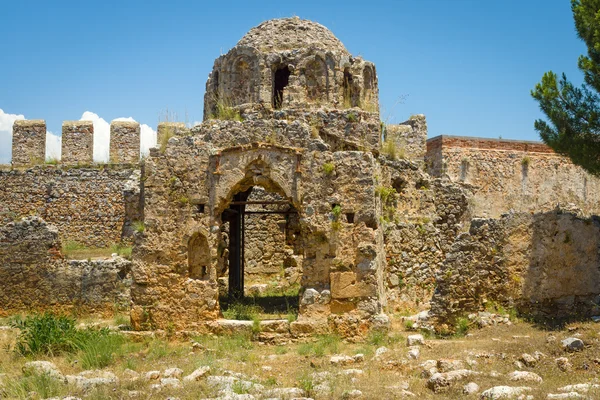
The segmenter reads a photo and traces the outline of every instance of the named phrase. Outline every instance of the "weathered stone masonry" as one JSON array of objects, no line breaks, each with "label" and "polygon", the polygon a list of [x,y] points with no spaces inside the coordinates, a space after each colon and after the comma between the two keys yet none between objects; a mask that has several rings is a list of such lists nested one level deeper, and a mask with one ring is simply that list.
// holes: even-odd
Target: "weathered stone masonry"
[{"label": "weathered stone masonry", "polygon": [[[538,142],[441,136],[428,140],[425,116],[416,115],[400,125],[382,126],[378,109],[378,82],[374,64],[351,55],[334,35],[321,25],[295,18],[268,21],[249,31],[232,50],[217,59],[206,83],[204,122],[190,129],[181,123],[160,123],[157,146],[139,167],[139,125],[128,122],[111,123],[111,160],[117,165],[88,165],[93,137],[91,124],[80,121],[65,123],[63,144],[68,154],[58,166],[33,166],[44,159],[45,129],[44,121],[20,121],[13,126],[13,169],[0,168],[0,215],[4,224],[0,229],[0,281],[9,282],[0,289],[0,308],[5,310],[70,306],[100,309],[131,299],[131,323],[135,329],[168,328],[219,331],[219,292],[245,290],[245,282],[300,283],[300,317],[283,330],[295,336],[334,330],[345,336],[363,337],[369,329],[388,326],[387,311],[430,308],[436,324],[450,328],[458,317],[497,302],[538,318],[584,317],[600,312],[599,227],[597,222],[599,181]],[[107,246],[133,235],[133,222],[138,221],[132,265],[120,260],[65,262],[59,254],[60,240],[75,240],[91,246]],[[245,211],[287,211],[283,214],[252,214]],[[32,213],[38,217],[12,222]]]}]

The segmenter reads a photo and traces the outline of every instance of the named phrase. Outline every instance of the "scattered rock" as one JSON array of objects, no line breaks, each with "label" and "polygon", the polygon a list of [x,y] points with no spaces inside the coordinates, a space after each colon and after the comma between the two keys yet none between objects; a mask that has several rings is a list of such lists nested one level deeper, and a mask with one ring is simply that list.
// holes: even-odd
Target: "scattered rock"
[{"label": "scattered rock", "polygon": [[428,379],[427,383],[427,387],[432,390],[436,393],[442,392],[448,389],[450,385],[454,382],[459,381],[471,376],[479,375],[480,373],[475,371],[469,370],[456,370],[443,373],[438,373],[434,374]]},{"label": "scattered rock", "polygon": [[90,371],[84,371],[77,375],[70,375],[66,376],[66,378],[68,383],[86,391],[93,389],[100,386],[117,385],[119,381],[115,374],[108,371],[96,370]]},{"label": "scattered rock", "polygon": [[32,361],[26,363],[23,367],[23,373],[26,375],[47,375],[52,378],[57,380],[64,381],[65,377],[56,366],[56,365],[51,362],[47,361]]},{"label": "scattered rock", "polygon": [[559,357],[561,358],[556,358],[555,361],[559,369],[564,372],[570,371],[572,367],[572,365],[567,357]]},{"label": "scattered rock", "polygon": [[389,349],[385,347],[378,347],[375,352],[375,356],[374,356],[376,359],[379,358],[389,351]]},{"label": "scattered rock", "polygon": [[595,390],[600,389],[600,384],[596,384],[584,383],[583,384],[579,384],[569,385],[556,389],[561,392],[573,392],[586,393],[593,389]]},{"label": "scattered rock", "polygon": [[334,365],[347,365],[357,363],[364,361],[364,355],[362,354],[356,354],[356,355],[352,357],[344,355],[335,355],[330,358],[330,363]]},{"label": "scattered rock", "polygon": [[521,395],[526,392],[531,391],[531,387],[519,387],[501,386],[497,386],[489,389],[485,391],[481,394],[481,399],[497,400],[498,399],[513,399],[516,397]]},{"label": "scattered rock", "polygon": [[210,372],[210,367],[208,366],[202,366],[197,369],[190,374],[183,378],[183,381],[186,382],[196,381],[201,379],[203,377],[209,372]]},{"label": "scattered rock", "polygon": [[340,371],[341,376],[342,375],[349,375],[353,376],[360,375],[364,374],[364,371],[359,369],[347,369]]},{"label": "scattered rock", "polygon": [[463,386],[463,393],[468,395],[475,394],[479,392],[479,384],[478,386],[475,382],[471,382]]},{"label": "scattered rock", "polygon": [[424,337],[420,334],[416,334],[414,335],[409,335],[407,338],[407,346],[423,345],[425,344]]},{"label": "scattered rock", "polygon": [[276,388],[268,390],[264,394],[264,398],[282,398],[286,399],[290,398],[291,399],[302,398],[306,396],[306,392],[302,389],[298,388]]},{"label": "scattered rock", "polygon": [[464,364],[462,360],[454,359],[440,359],[436,361],[436,366],[440,373],[441,372],[447,372],[457,370],[465,369]]},{"label": "scattered rock", "polygon": [[547,395],[547,399],[586,399],[587,397],[576,392],[570,392],[566,393],[554,394],[549,394]]},{"label": "scattered rock", "polygon": [[140,375],[139,373],[130,369],[125,369],[122,374],[123,378],[129,381],[135,381],[139,379]]},{"label": "scattered rock", "polygon": [[181,378],[183,375],[183,370],[182,370],[178,368],[168,368],[170,369],[166,369],[163,374],[164,378]]},{"label": "scattered rock", "polygon": [[144,376],[145,380],[157,380],[160,378],[161,374],[161,372],[159,371],[148,371]]},{"label": "scattered rock", "polygon": [[408,357],[409,359],[413,359],[415,360],[419,358],[420,354],[420,350],[418,346],[413,346],[408,352]]},{"label": "scattered rock", "polygon": [[345,400],[351,400],[361,398],[363,394],[360,390],[355,389],[344,393],[343,392],[342,399]]},{"label": "scattered rock", "polygon": [[181,388],[183,386],[180,380],[176,378],[162,378],[160,381],[160,385],[163,387],[177,389]]},{"label": "scattered rock", "polygon": [[532,372],[526,371],[514,371],[508,375],[510,381],[518,381],[531,382],[540,383],[543,381],[541,377],[537,374]]},{"label": "scattered rock", "polygon": [[578,351],[583,350],[584,346],[584,342],[581,339],[573,337],[571,337],[561,341],[562,347],[568,351]]},{"label": "scattered rock", "polygon": [[521,362],[526,366],[532,368],[536,366],[538,361],[535,357],[527,353],[524,353],[520,356],[519,361]]}]

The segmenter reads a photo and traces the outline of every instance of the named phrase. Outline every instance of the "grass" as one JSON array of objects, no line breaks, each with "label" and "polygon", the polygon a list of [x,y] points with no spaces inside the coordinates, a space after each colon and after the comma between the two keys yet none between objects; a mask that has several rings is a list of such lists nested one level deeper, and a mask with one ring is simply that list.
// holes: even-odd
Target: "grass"
[{"label": "grass", "polygon": [[246,304],[239,302],[230,303],[227,309],[223,311],[223,315],[226,319],[241,320],[254,320],[258,319],[259,314],[264,310],[261,307],[254,304]]},{"label": "grass", "polygon": [[132,224],[132,226],[135,232],[139,233],[143,233],[145,230],[145,223],[142,221],[134,221]]},{"label": "grass", "polygon": [[79,260],[83,260],[95,258],[104,258],[111,257],[111,255],[115,253],[122,257],[129,259],[131,259],[132,247],[121,243],[116,243],[108,247],[103,247],[99,248],[86,246],[76,241],[66,241],[62,246],[62,254],[68,259]]},{"label": "grass", "polygon": [[224,120],[228,120],[242,122],[243,120],[238,110],[233,107],[230,102],[220,97],[216,104],[215,113],[210,116],[211,119]]},{"label": "grass", "polygon": [[[279,345],[259,344],[251,340],[251,335],[214,336],[210,335],[197,336],[192,339],[201,344],[203,349],[192,349],[189,339],[143,338],[131,338],[114,332],[104,338],[115,337],[114,342],[99,345],[85,354],[94,361],[83,363],[84,351],[78,348],[72,352],[24,357],[14,352],[0,351],[0,373],[5,373],[3,398],[18,399],[74,396],[89,399],[128,398],[130,390],[142,391],[141,398],[161,398],[176,397],[182,400],[220,397],[215,389],[208,387],[205,380],[187,384],[181,389],[165,388],[158,394],[150,390],[151,383],[143,381],[129,382],[122,373],[127,367],[141,373],[175,367],[183,369],[185,376],[201,366],[211,366],[211,375],[243,374],[251,381],[270,387],[300,387],[315,399],[341,399],[345,393],[355,389],[362,391],[365,399],[398,398],[398,382],[404,382],[416,397],[425,400],[466,398],[462,393],[462,387],[468,380],[451,385],[447,392],[437,395],[427,388],[419,366],[424,360],[436,360],[445,358],[476,361],[469,367],[483,374],[469,379],[480,385],[482,391],[497,385],[532,386],[531,394],[537,399],[545,399],[548,393],[557,393],[557,388],[569,384],[593,382],[600,371],[600,365],[594,361],[600,353],[599,325],[589,322],[579,322],[568,325],[564,330],[548,331],[524,321],[518,321],[511,326],[503,325],[481,329],[470,329],[466,337],[430,338],[422,348],[420,360],[408,360],[404,329],[402,319],[394,315],[391,334],[376,331],[370,332],[363,343],[346,342],[336,335],[313,336],[310,342],[288,342]],[[23,376],[22,365],[33,358],[50,360],[65,374],[73,375],[108,364],[103,370],[115,373],[120,379],[117,385],[85,392],[42,375]],[[533,354],[536,350],[545,354],[536,367],[529,369],[543,377],[541,385],[508,381],[507,374],[515,370],[515,362],[522,353]],[[360,352],[368,355],[364,362],[349,366],[330,365],[329,357],[334,354],[354,355]],[[583,352],[567,353],[561,349],[560,340],[573,335],[579,335],[588,347]],[[15,348],[18,331],[0,331],[0,348]],[[558,357],[568,357],[573,365],[573,370],[565,373],[557,369],[554,359]],[[379,346],[385,346],[390,350],[378,361],[369,356]],[[323,381],[314,374],[330,374],[325,380],[331,389],[319,395],[318,387]],[[341,373],[350,367],[364,370],[363,374],[352,377]],[[586,394],[591,398],[599,398],[597,391]],[[72,324],[77,331],[87,331],[77,327],[81,320]],[[102,322],[90,318],[87,323]],[[240,386],[235,391],[246,390]]]}]

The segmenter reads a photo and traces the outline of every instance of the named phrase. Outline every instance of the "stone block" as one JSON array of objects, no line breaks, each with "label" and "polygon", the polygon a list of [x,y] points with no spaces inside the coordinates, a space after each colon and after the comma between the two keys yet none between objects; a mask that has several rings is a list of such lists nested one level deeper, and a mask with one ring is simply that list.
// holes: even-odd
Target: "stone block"
[{"label": "stone block", "polygon": [[16,120],[13,125],[12,152],[12,166],[23,166],[41,164],[45,162],[46,135],[46,124],[44,120]]},{"label": "stone block", "polygon": [[188,130],[185,123],[179,122],[159,122],[157,129],[157,147],[163,151],[170,137],[177,135],[179,135]]},{"label": "stone block", "polygon": [[62,163],[71,164],[89,164],[93,162],[93,140],[94,130],[92,121],[64,121],[62,127]]},{"label": "stone block", "polygon": [[353,272],[350,271],[346,272],[334,272],[330,273],[331,294],[332,298],[337,299],[367,297],[376,296],[376,287],[365,282],[359,281],[357,279],[357,275]]},{"label": "stone block", "polygon": [[138,122],[122,121],[112,121],[110,128],[110,161],[113,163],[137,163],[140,159],[140,126]]}]

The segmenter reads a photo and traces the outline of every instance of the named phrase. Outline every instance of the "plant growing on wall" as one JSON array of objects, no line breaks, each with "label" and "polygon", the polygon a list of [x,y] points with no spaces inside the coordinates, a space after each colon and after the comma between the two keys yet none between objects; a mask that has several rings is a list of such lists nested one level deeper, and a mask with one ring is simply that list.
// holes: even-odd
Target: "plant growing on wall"
[{"label": "plant growing on wall", "polygon": [[600,14],[600,2],[596,0],[572,0],[571,5],[577,33],[587,46],[588,54],[579,56],[578,66],[584,75],[584,84],[580,87],[574,86],[563,73],[561,78],[551,71],[545,73],[540,83],[535,86],[531,93],[548,119],[548,122],[541,119],[536,120],[534,125],[544,142],[558,153],[568,156],[575,164],[582,167],[591,174],[600,175]]},{"label": "plant growing on wall", "polygon": [[325,175],[329,176],[333,174],[335,170],[335,165],[332,163],[325,163],[324,165],[323,163],[322,169]]}]

